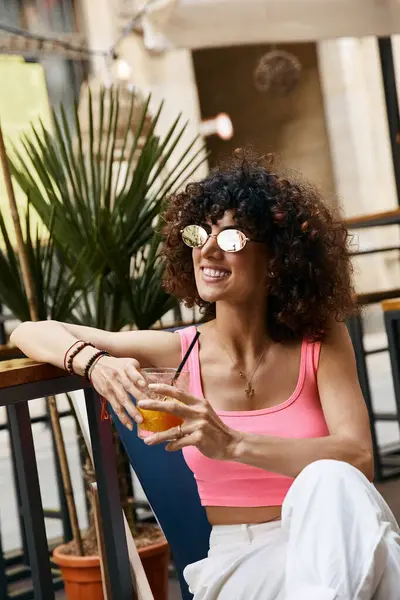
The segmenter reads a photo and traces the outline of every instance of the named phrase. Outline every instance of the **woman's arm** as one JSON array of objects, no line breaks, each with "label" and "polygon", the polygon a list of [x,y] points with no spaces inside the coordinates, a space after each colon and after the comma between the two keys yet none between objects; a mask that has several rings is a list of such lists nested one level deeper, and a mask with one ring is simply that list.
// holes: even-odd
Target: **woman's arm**
[{"label": "woman's arm", "polygon": [[108,351],[112,356],[104,356],[97,361],[90,371],[91,382],[98,393],[109,401],[116,415],[125,426],[132,430],[132,418],[141,423],[142,418],[131,398],[141,398],[145,384],[139,368],[144,366],[167,367],[175,367],[179,365],[181,353],[179,336],[167,332],[151,331],[134,331],[113,333],[93,328],[51,321],[25,322],[18,326],[11,336],[11,341],[23,351],[26,355],[35,360],[52,364],[64,369],[64,355],[73,343],[80,340],[92,343],[95,348],[89,346],[82,349],[73,360],[73,369],[76,374],[83,375],[88,361],[99,349]]},{"label": "woman's arm", "polygon": [[170,412],[186,419],[181,429],[175,428],[166,432],[157,433],[145,439],[145,443],[150,445],[177,438],[166,446],[167,450],[174,451],[193,444],[205,455],[212,458],[239,462],[295,478],[307,465],[320,459],[334,459],[347,462],[355,466],[371,480],[373,479],[373,460],[369,418],[359,384],[352,344],[345,325],[335,323],[323,343],[317,378],[321,402],[329,433],[327,437],[302,439],[284,438],[246,433],[233,430],[224,424],[207,401],[167,386],[149,386],[158,392],[172,397],[182,402],[147,400],[138,402],[141,408]]},{"label": "woman's arm", "polygon": [[[79,339],[92,343],[98,349],[108,351],[113,357],[135,358],[142,367],[151,366],[178,366],[180,359],[180,341],[178,336],[167,332],[157,331],[140,331],[110,332],[94,328],[50,321],[26,322],[20,324],[11,335],[10,340],[29,357],[40,362],[47,362],[63,369],[63,361],[66,350]],[[74,369],[79,374],[83,374],[84,366],[96,350],[92,348],[85,348],[74,360]]]},{"label": "woman's arm", "polygon": [[317,377],[321,402],[330,435],[322,438],[292,439],[240,433],[231,445],[231,460],[259,467],[293,477],[297,476],[306,465],[320,459],[333,459],[345,461],[357,467],[372,481],[374,472],[369,417],[359,384],[354,353],[350,337],[344,324],[335,323],[331,331],[322,344],[320,361]]}]

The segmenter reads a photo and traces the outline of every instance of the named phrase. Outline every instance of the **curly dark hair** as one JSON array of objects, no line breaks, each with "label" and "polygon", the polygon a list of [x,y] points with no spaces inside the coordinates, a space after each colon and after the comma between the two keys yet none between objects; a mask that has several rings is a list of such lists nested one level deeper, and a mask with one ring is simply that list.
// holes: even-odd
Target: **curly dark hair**
[{"label": "curly dark hair", "polygon": [[266,324],[270,335],[276,341],[299,339],[321,340],[333,318],[340,322],[354,312],[354,291],[352,286],[350,254],[348,249],[349,235],[341,219],[328,209],[316,188],[293,174],[278,174],[273,155],[258,156],[251,152],[239,150],[228,162],[213,170],[202,181],[188,184],[185,190],[171,197],[163,216],[165,221],[163,232],[165,239],[162,252],[166,262],[164,285],[166,291],[183,299],[188,307],[198,305],[208,318],[215,316],[215,304],[202,301],[196,288],[191,250],[181,240],[180,230],[190,224],[200,224],[209,220],[215,224],[225,212],[233,208],[236,222],[253,236],[265,242],[268,259],[267,304]]}]

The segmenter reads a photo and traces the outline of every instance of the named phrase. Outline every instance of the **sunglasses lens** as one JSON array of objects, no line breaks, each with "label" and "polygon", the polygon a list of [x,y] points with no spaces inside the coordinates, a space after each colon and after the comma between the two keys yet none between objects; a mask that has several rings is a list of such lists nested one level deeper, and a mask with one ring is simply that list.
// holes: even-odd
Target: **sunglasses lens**
[{"label": "sunglasses lens", "polygon": [[246,244],[246,237],[244,233],[238,230],[230,229],[221,232],[218,236],[218,243],[221,249],[227,252],[236,252],[244,248]]},{"label": "sunglasses lens", "polygon": [[192,248],[197,248],[202,246],[207,241],[208,235],[204,228],[197,225],[189,225],[184,228],[182,232],[182,239],[184,243],[188,246]]}]

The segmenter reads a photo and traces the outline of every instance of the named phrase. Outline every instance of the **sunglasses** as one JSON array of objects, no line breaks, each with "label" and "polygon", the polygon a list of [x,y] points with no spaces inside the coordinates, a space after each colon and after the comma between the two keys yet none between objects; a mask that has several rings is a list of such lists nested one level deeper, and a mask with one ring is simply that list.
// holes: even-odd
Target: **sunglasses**
[{"label": "sunglasses", "polygon": [[196,225],[187,225],[181,232],[183,242],[191,248],[201,248],[207,241],[209,237],[215,237],[218,245],[223,251],[232,253],[237,252],[243,249],[248,241],[255,241],[247,237],[242,231],[235,229],[226,229],[215,235],[209,234],[202,226]]}]

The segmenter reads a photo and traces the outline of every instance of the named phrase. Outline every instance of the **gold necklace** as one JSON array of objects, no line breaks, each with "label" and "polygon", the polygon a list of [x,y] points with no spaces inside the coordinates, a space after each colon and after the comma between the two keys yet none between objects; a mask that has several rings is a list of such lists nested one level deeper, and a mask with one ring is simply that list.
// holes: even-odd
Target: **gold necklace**
[{"label": "gold necklace", "polygon": [[[265,346],[257,362],[256,366],[253,371],[250,378],[248,380],[242,370],[238,371],[240,378],[247,381],[247,386],[245,390],[245,395],[248,400],[252,400],[255,395],[255,390],[251,383],[261,361],[264,355],[266,350],[266,346]],[[230,359],[235,368],[235,363],[232,358],[225,345],[222,341],[218,339],[218,341]]]}]

